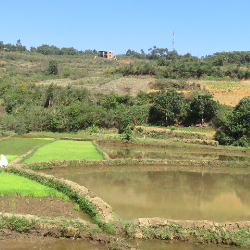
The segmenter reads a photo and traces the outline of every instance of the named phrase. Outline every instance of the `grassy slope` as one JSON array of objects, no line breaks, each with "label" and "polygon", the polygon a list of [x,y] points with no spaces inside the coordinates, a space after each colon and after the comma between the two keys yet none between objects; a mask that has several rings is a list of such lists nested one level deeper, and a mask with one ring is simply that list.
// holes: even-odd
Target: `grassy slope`
[{"label": "grassy slope", "polygon": [[250,96],[250,82],[249,80],[245,81],[243,80],[239,82],[217,81],[200,81],[202,84],[208,91],[210,93],[214,96],[214,100],[219,101],[219,103],[227,105],[234,107],[241,99],[247,96]]},{"label": "grassy slope", "polygon": [[[103,60],[99,58],[94,59],[94,55],[89,56],[83,55],[70,56],[44,55],[37,53],[26,52],[22,53],[14,52],[8,52],[0,51],[0,61],[2,61],[6,70],[4,73],[9,74],[14,81],[21,83],[33,82],[47,84],[47,81],[56,83],[56,84],[64,86],[73,85],[90,89],[103,92],[112,91],[112,90],[121,94],[125,94],[124,89],[128,88],[130,89],[129,93],[134,95],[140,90],[147,91],[148,83],[155,80],[155,78],[141,79],[141,77],[123,77],[116,75],[104,74],[112,67],[119,67],[130,62],[145,61],[143,62],[153,63],[153,61],[145,60],[139,60],[129,57],[124,57],[118,56],[118,61],[110,60]],[[219,101],[220,103],[235,106],[241,98],[250,95],[250,83],[247,84],[246,81],[239,82],[232,79],[231,83],[223,78],[219,81],[205,79],[199,81],[210,93],[214,95],[214,99]],[[53,75],[47,75],[42,72],[48,67],[50,59],[55,59],[58,63],[59,74],[55,76]],[[65,76],[64,72],[70,69],[70,74]],[[190,79],[193,81],[198,81],[195,79]],[[127,60],[119,60],[125,58]]]},{"label": "grassy slope", "polygon": [[61,197],[67,200],[68,200],[67,196],[55,190],[55,189],[44,186],[39,183],[14,174],[1,172],[3,173],[0,173],[0,195],[3,196],[16,196],[14,195],[23,196],[41,197],[48,196],[52,196]]},{"label": "grassy slope", "polygon": [[92,142],[88,141],[77,141],[63,140],[59,140],[52,143],[46,145],[40,148],[29,158],[24,161],[25,163],[30,162],[44,161],[61,160],[65,160],[86,159],[91,159],[102,160],[104,159],[102,155],[98,152]]}]

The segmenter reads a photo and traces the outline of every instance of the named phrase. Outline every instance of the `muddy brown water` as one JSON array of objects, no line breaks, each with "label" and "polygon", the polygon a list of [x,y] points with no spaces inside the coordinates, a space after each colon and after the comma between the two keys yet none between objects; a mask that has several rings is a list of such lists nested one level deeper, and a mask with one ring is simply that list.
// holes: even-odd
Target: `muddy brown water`
[{"label": "muddy brown water", "polygon": [[205,168],[201,167],[153,166],[131,166],[121,167],[116,167],[89,167],[65,169],[61,168],[47,170],[44,172],[60,177],[66,178],[86,187],[92,191],[112,206],[117,215],[126,220],[132,220],[141,217],[158,217],[170,219],[189,220],[209,220],[218,222],[233,221],[250,221],[250,169],[238,169],[207,167]]},{"label": "muddy brown water", "polygon": [[19,239],[14,241],[12,240],[5,240],[4,243],[0,243],[0,250],[83,250],[81,249],[88,250],[107,250],[107,248],[103,246],[95,244],[91,244],[91,243],[87,241],[77,240],[74,241],[70,239],[62,239],[60,240],[51,238],[47,239],[46,238],[42,239],[38,237],[39,238],[25,239]]},{"label": "muddy brown water", "polygon": [[[95,193],[113,207],[115,212],[123,219],[128,220],[132,220],[141,217],[159,217],[171,219],[209,220],[221,222],[226,221],[233,221],[250,220],[250,199],[248,195],[250,188],[249,180],[250,176],[250,170],[246,169],[235,169],[212,167],[207,167],[157,166],[125,166],[110,167],[102,166],[98,167],[60,168],[42,171],[44,172],[68,179],[86,187]],[[105,145],[105,150],[112,159],[124,158],[141,159],[159,159],[182,160],[190,159],[201,160],[246,161],[250,159],[248,155],[240,154],[230,155],[223,152],[216,153],[212,151],[188,151],[188,149],[159,148],[153,147],[149,148],[135,147],[131,148]],[[130,244],[144,250],[180,250],[184,249],[189,250],[197,250],[199,249],[208,250],[236,249],[232,247],[203,244],[205,245],[177,242],[172,242],[156,240],[130,240]],[[55,250],[66,249],[106,250],[107,248],[97,245],[93,245],[89,242],[77,241],[68,240],[57,240],[44,244],[40,242],[33,244],[23,242],[24,247],[12,248],[5,249],[40,249],[44,250],[49,249]]]},{"label": "muddy brown water", "polygon": [[234,250],[238,249],[243,250],[248,250],[245,248],[239,248],[228,246],[213,245],[203,244],[196,244],[185,242],[174,242],[155,240],[134,240],[132,245],[138,245],[139,249],[146,250]]},{"label": "muddy brown water", "polygon": [[[61,240],[55,239],[43,239],[37,238],[39,239],[25,239],[13,241],[14,240],[8,241],[7,239],[2,245],[0,240],[0,249],[3,250],[70,250],[109,250],[105,247],[100,245],[91,244],[90,242],[79,240],[73,241],[69,239],[59,239]],[[134,240],[129,243],[140,248],[138,249],[147,250],[184,250],[182,249],[189,250],[226,250],[226,249],[230,250],[239,249],[237,248],[226,246],[210,245],[204,244],[204,245],[188,243],[178,242],[172,242],[156,240],[145,240],[147,241],[139,240]],[[248,250],[244,248],[240,248],[242,250]]]}]

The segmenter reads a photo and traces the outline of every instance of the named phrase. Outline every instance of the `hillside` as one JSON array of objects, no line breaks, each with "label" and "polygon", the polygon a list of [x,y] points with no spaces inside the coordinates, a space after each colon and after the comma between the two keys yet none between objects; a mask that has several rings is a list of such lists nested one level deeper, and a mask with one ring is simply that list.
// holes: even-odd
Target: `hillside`
[{"label": "hillside", "polygon": [[[155,61],[150,60],[134,59],[128,57],[124,60],[124,56],[117,60],[106,60],[97,58],[93,55],[76,55],[72,56],[58,55],[45,55],[32,52],[2,52],[0,54],[0,76],[2,77],[6,74],[16,81],[29,82],[46,85],[53,83],[65,87],[69,85],[79,87],[84,87],[90,90],[101,93],[108,93],[112,91],[121,94],[130,94],[134,96],[141,90],[147,93],[157,91],[149,85],[160,77],[146,72],[139,75],[132,74],[124,76],[120,74],[109,74],[111,69],[118,69],[130,65],[141,65],[147,63],[155,67]],[[202,79],[192,78],[187,79],[188,82],[200,83],[203,88],[214,96],[214,99],[225,105],[235,106],[243,97],[250,95],[250,81],[244,79],[236,81],[234,77],[231,82],[229,78],[223,78],[214,77],[214,79],[208,80],[206,78]],[[49,75],[45,73],[51,59],[58,61],[58,75]]]},{"label": "hillside", "polygon": [[[115,128],[121,133],[129,133],[129,127],[145,125],[158,126],[206,126],[221,127],[226,125],[227,114],[238,104],[241,99],[250,95],[250,85],[249,56],[248,52],[235,52],[225,55],[220,53],[201,59],[191,56],[166,53],[161,53],[156,50],[142,56],[137,53],[129,55],[118,55],[117,60],[100,58],[96,57],[96,51],[73,51],[71,55],[71,50],[62,51],[55,47],[39,46],[51,50],[15,51],[0,51],[0,77],[1,125],[3,130],[13,130],[18,133],[26,133],[32,131],[73,132],[92,127],[96,128],[93,130]],[[236,138],[231,137],[230,141],[222,139],[222,143],[234,143]],[[244,130],[239,133],[245,138]]]}]

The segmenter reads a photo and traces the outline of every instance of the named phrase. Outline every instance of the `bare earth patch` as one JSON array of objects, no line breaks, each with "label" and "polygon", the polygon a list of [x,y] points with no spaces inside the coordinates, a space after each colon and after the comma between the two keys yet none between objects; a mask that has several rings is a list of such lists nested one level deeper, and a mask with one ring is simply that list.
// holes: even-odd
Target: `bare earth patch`
[{"label": "bare earth patch", "polygon": [[149,90],[149,84],[153,79],[150,77],[125,77],[114,80],[113,80],[108,83],[101,85],[99,85],[96,89],[97,91],[104,92],[109,92],[113,91],[119,94],[127,94],[127,93],[134,96],[137,95],[140,90],[146,92],[146,94]]},{"label": "bare earth patch", "polygon": [[[69,85],[87,88],[87,89],[102,93],[108,93],[113,91],[121,95],[125,94],[129,94],[135,96],[141,90],[145,92],[151,91],[149,87],[149,83],[154,79],[152,77],[143,76],[139,77],[124,77],[117,79],[109,81],[111,82],[103,83],[101,82],[95,83],[95,79],[99,78],[97,77],[92,79],[94,79],[92,83],[87,83],[79,86],[79,82],[81,79],[73,80],[67,78],[65,79],[56,79],[48,81],[40,82],[37,84],[48,84],[48,85],[52,83],[56,84],[60,86],[65,86]],[[83,77],[82,80],[87,79]]]},{"label": "bare earth patch", "polygon": [[74,208],[73,204],[60,198],[54,197],[41,197],[37,198],[33,197],[0,197],[0,212],[15,213],[28,214],[40,216],[55,217],[61,216],[73,218],[80,218],[81,216],[79,212]]}]

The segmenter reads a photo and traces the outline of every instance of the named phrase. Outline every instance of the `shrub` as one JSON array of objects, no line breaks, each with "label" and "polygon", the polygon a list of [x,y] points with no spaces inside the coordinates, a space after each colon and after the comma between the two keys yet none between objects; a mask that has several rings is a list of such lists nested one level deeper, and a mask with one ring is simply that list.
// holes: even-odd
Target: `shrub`
[{"label": "shrub", "polygon": [[49,62],[48,73],[51,75],[57,75],[58,73],[58,65],[57,61],[53,59],[54,60],[50,60]]},{"label": "shrub", "polygon": [[241,99],[232,112],[228,113],[228,114],[223,122],[222,120],[222,125],[216,132],[215,139],[221,144],[227,145],[228,144],[233,144],[237,146],[241,146],[248,147],[250,146],[250,97],[244,97],[246,98]]}]

